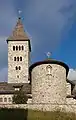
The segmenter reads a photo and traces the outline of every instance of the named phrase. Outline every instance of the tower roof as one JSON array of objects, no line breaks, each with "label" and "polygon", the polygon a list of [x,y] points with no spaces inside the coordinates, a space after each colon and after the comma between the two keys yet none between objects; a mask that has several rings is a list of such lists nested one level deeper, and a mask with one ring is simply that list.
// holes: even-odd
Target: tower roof
[{"label": "tower roof", "polygon": [[25,33],[23,25],[20,17],[19,17],[17,21],[16,25],[13,31],[11,36],[9,36],[8,40],[28,40],[29,39],[26,33]]}]

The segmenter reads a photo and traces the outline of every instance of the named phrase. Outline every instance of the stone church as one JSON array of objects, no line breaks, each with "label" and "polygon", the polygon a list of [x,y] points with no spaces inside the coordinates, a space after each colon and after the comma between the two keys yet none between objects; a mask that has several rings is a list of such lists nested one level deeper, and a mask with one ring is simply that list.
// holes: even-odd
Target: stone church
[{"label": "stone church", "polygon": [[31,65],[30,62],[30,52],[32,51],[31,48],[31,41],[25,32],[24,29],[21,19],[22,18],[18,18],[16,25],[13,31],[11,36],[9,36],[7,40],[8,50],[8,82],[1,82],[0,85],[0,104],[12,104],[12,99],[14,92],[22,88],[22,89],[28,97],[28,99],[27,103],[31,103],[36,104],[34,103],[46,104],[50,103],[51,104],[65,104],[67,98],[70,102],[70,99],[75,102],[76,90],[76,81],[69,81],[67,78],[68,73],[69,71],[69,67],[64,63],[63,62],[48,58],[42,61],[39,61]]}]

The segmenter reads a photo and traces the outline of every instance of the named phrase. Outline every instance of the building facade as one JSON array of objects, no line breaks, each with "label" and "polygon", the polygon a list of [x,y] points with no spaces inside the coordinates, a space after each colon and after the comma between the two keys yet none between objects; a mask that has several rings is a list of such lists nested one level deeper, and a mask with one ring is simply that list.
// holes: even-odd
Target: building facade
[{"label": "building facade", "polygon": [[8,47],[8,83],[28,83],[29,73],[30,57],[30,52],[31,50],[30,45],[30,41],[25,32],[24,31],[23,25],[20,18],[19,18],[15,28],[11,36],[7,39]]},{"label": "building facade", "polygon": [[75,101],[76,82],[67,80],[68,70],[69,72],[69,67],[64,63],[63,62],[52,59],[48,59],[41,61],[39,61],[31,65],[30,64],[30,60],[31,44],[30,44],[31,42],[29,38],[25,32],[24,29],[21,19],[19,17],[16,25],[11,36],[7,38],[8,52],[8,82],[4,82],[0,83],[0,104],[12,104],[12,99],[14,92],[22,88],[22,89],[28,97],[28,99],[27,103],[36,104],[66,104],[68,98],[69,103],[70,103],[69,99],[72,99],[72,102]]}]

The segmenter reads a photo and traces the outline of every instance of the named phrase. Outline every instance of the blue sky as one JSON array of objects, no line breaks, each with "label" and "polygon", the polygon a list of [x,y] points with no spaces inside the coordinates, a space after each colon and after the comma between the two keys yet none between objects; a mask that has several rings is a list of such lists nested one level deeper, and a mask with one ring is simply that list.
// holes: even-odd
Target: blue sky
[{"label": "blue sky", "polygon": [[6,0],[0,0],[0,76],[1,80],[0,81],[6,81],[7,79],[7,47],[8,47],[5,40],[7,39],[10,34],[11,36],[12,31],[15,26],[17,20],[18,14],[18,10],[20,10],[22,11],[21,15],[23,19],[22,21],[24,25],[25,31],[27,32],[31,39],[32,51],[31,55],[32,61],[31,59],[32,63],[33,63],[37,61],[46,59],[46,53],[49,52],[47,51],[52,52],[51,58],[56,59],[64,62],[69,66],[70,70],[70,79],[76,79],[76,52],[76,46],[75,48],[76,42],[76,0],[10,0],[4,1]]}]

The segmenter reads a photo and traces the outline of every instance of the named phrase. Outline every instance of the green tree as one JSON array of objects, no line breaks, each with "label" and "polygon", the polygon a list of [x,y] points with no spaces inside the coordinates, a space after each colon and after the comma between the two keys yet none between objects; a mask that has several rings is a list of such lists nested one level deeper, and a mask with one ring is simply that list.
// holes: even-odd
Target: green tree
[{"label": "green tree", "polygon": [[19,91],[15,91],[13,98],[13,103],[18,104],[26,104],[28,99],[28,98],[24,92],[24,90],[23,92],[21,88]]}]

